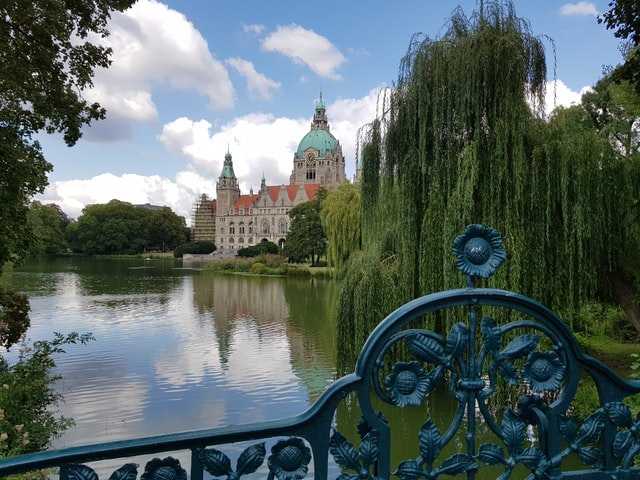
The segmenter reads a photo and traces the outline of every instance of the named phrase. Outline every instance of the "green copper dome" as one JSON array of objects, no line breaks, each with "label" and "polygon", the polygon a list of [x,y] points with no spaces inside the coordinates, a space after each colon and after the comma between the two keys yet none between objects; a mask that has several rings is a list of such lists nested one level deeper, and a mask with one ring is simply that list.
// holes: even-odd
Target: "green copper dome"
[{"label": "green copper dome", "polygon": [[312,148],[319,151],[319,155],[322,157],[331,152],[336,150],[338,143],[337,139],[328,131],[323,129],[311,129],[302,139],[299,144],[297,151],[297,155],[301,157],[307,149]]}]

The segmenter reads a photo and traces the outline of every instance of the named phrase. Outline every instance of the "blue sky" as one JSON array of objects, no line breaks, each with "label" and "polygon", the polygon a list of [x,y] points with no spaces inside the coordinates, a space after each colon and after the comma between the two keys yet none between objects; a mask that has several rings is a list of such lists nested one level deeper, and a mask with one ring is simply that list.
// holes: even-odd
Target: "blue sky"
[{"label": "blue sky", "polygon": [[[261,1],[141,0],[124,14],[113,15],[108,43],[114,50],[112,69],[96,74],[96,87],[85,95],[106,105],[109,119],[85,130],[84,138],[73,148],[67,148],[58,135],[42,138],[45,154],[56,168],[50,177],[51,184],[43,198],[58,203],[70,214],[76,217],[84,205],[116,198],[138,203],[149,202],[169,205],[184,215],[198,193],[215,194],[215,181],[228,143],[243,190],[258,184],[263,170],[269,183],[287,183],[296,142],[307,131],[315,97],[323,90],[333,131],[345,148],[349,174],[353,173],[355,131],[375,115],[376,89],[392,83],[412,33],[421,32],[435,38],[444,31],[447,19],[457,5],[470,13],[477,2],[421,1],[318,2]],[[599,79],[603,66],[619,63],[618,41],[596,21],[595,13],[605,9],[607,1],[577,2],[516,0],[514,4],[519,15],[529,19],[534,32],[554,39],[557,51],[558,103],[567,104],[579,99],[579,92]],[[548,47],[549,73],[553,55]]]}]

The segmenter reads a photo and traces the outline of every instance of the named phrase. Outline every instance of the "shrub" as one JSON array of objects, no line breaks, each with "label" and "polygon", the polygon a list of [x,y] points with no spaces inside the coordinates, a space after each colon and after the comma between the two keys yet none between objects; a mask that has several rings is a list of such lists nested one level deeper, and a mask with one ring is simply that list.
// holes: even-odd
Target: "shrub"
[{"label": "shrub", "polygon": [[174,257],[178,258],[182,258],[183,254],[209,254],[215,251],[216,247],[214,243],[210,241],[199,241],[197,242],[189,242],[178,246],[174,251]]},{"label": "shrub", "polygon": [[258,262],[251,264],[251,272],[255,274],[262,274],[266,273],[267,269],[267,267],[262,263]]},{"label": "shrub", "polygon": [[66,336],[56,332],[54,339],[50,341],[36,341],[29,347],[23,347],[16,363],[10,365],[0,357],[0,433],[0,457],[6,457],[48,449],[52,439],[57,437],[73,423],[71,419],[56,416],[55,410],[62,397],[53,390],[52,386],[61,377],[52,373],[55,367],[54,354],[63,353],[66,345],[79,343],[83,344],[92,339],[91,335],[73,333]]},{"label": "shrub", "polygon": [[263,240],[259,244],[243,248],[237,251],[237,255],[241,257],[254,257],[262,255],[271,254],[278,254],[280,251],[279,247],[274,243],[269,241]]}]

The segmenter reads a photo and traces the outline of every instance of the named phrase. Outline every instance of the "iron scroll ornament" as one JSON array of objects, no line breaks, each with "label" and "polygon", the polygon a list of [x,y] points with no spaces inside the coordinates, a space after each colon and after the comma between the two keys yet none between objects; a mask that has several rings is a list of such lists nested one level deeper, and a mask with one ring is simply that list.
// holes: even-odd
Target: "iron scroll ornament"
[{"label": "iron scroll ornament", "polygon": [[[466,288],[429,294],[403,305],[382,321],[369,336],[358,358],[354,373],[336,380],[307,411],[291,418],[246,425],[163,435],[36,453],[0,460],[0,476],[59,466],[61,480],[97,480],[97,474],[86,462],[185,450],[191,450],[190,476],[174,457],[156,458],[147,463],[139,478],[137,465],[128,462],[111,474],[110,480],[203,480],[205,472],[215,479],[236,480],[268,470],[268,480],[301,480],[309,476],[312,467],[314,480],[327,480],[329,454],[342,473],[337,480],[376,480],[394,477],[404,480],[429,480],[459,475],[474,479],[483,468],[493,468],[499,480],[514,478],[523,471],[530,480],[581,479],[640,480],[640,419],[634,419],[624,398],[640,393],[639,380],[624,380],[600,362],[585,354],[564,322],[544,305],[515,292],[475,286],[481,281],[488,282],[508,258],[499,232],[485,225],[471,225],[454,241],[453,250],[457,268],[467,276]],[[418,456],[391,464],[391,426],[374,406],[373,396],[397,408],[422,408],[437,387],[449,393],[456,407],[449,424],[441,428],[431,418],[425,418],[416,440]],[[359,427],[360,441],[356,446],[335,429],[335,410],[349,393],[354,393],[364,417]],[[581,375],[590,377],[597,386],[599,406],[583,421],[571,417],[571,402],[575,399]],[[254,443],[245,449],[232,467],[231,459],[213,445],[278,438],[267,453],[266,443]],[[435,314],[445,318],[449,327],[435,331],[425,328],[409,328],[412,320],[430,318]],[[516,404],[495,409],[495,400],[501,384],[519,391]],[[481,443],[476,430],[480,423],[494,434],[495,439]],[[390,354],[400,344],[409,358],[396,359]],[[537,438],[536,444],[529,443],[527,432],[533,430]],[[462,435],[463,448],[453,444],[458,434]],[[565,463],[571,456],[580,465]]]}]

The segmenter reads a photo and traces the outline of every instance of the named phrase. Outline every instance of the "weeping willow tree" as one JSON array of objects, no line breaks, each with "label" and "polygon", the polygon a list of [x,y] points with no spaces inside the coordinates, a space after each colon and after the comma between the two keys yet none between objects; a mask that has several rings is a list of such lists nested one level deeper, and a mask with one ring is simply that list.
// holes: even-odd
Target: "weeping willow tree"
[{"label": "weeping willow tree", "polygon": [[360,249],[361,235],[361,213],[360,192],[357,187],[349,183],[345,183],[333,191],[328,193],[322,204],[322,208],[320,213],[323,226],[328,241],[327,256],[329,265],[341,271],[345,263],[353,252]]},{"label": "weeping willow tree", "polygon": [[451,242],[467,223],[486,223],[502,231],[510,259],[491,285],[523,292],[568,315],[576,311],[581,302],[607,294],[606,273],[620,269],[627,233],[615,213],[629,206],[620,190],[627,182],[624,169],[608,142],[591,129],[567,128],[574,119],[559,114],[547,123],[543,113],[547,70],[543,38],[533,35],[528,23],[517,16],[511,3],[486,3],[470,18],[455,10],[445,34],[437,40],[414,38],[402,62],[396,86],[383,99],[383,114],[369,126],[362,147],[362,252],[352,257],[345,275],[340,301],[339,337],[344,341],[339,352],[339,363],[343,366],[353,360],[370,330],[387,314],[402,303],[423,294],[463,285],[451,255]]}]

